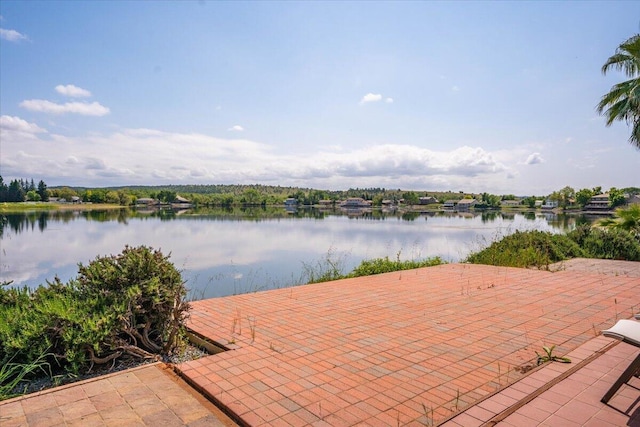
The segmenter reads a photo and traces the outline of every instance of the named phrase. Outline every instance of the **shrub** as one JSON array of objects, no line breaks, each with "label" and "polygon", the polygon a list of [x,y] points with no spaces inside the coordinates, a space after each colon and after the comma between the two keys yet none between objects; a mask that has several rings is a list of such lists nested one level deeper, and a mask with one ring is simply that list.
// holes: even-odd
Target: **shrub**
[{"label": "shrub", "polygon": [[640,261],[640,242],[633,233],[619,228],[602,229],[596,228],[592,228],[589,233],[582,241],[582,246],[587,253],[589,257],[596,258],[635,261]]},{"label": "shrub", "polygon": [[494,242],[487,248],[475,253],[470,254],[465,261],[470,263],[518,267],[527,267],[534,266],[540,268],[548,267],[549,264],[569,258],[585,256],[585,252],[568,236],[533,230],[522,232],[518,231],[498,241]]},{"label": "shrub", "polygon": [[356,277],[372,275],[396,271],[433,266],[443,264],[443,262],[439,257],[429,258],[422,260],[413,260],[401,261],[398,254],[397,260],[391,260],[387,257],[368,260],[364,260],[352,271],[345,277]]},{"label": "shrub", "polygon": [[161,252],[142,246],[135,248],[126,247],[120,255],[97,258],[86,266],[80,264],[78,276],[65,285],[57,279],[32,291],[26,288],[16,289],[0,289],[0,363],[5,364],[14,357],[16,363],[32,363],[44,354],[51,354],[54,362],[66,370],[76,373],[83,367],[106,363],[125,355],[137,357],[152,357],[156,354],[170,352],[183,343],[182,327],[190,308],[185,300],[187,292],[180,274]]}]

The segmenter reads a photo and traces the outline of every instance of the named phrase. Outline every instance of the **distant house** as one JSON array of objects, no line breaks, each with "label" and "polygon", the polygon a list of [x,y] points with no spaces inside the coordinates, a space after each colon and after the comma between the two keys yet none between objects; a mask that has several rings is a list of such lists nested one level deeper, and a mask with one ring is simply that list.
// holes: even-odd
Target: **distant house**
[{"label": "distant house", "polygon": [[583,210],[592,211],[606,211],[610,210],[609,201],[609,193],[604,193],[602,194],[596,195],[591,198],[588,203],[584,206]]},{"label": "distant house", "polygon": [[340,206],[344,208],[355,208],[370,207],[372,203],[369,201],[365,200],[362,198],[348,198],[348,199],[341,203]]},{"label": "distant house", "polygon": [[319,205],[323,207],[329,207],[333,205],[334,203],[334,201],[329,199],[324,199],[319,201]]},{"label": "distant house", "polygon": [[159,203],[158,200],[151,198],[138,198],[136,201],[136,205],[141,205],[148,206],[155,205]]},{"label": "distant house", "polygon": [[420,197],[419,200],[419,204],[422,205],[426,205],[435,204],[439,203],[437,199],[434,197],[429,196],[425,197]]},{"label": "distant house", "polygon": [[290,198],[285,199],[284,204],[285,206],[289,206],[289,207],[293,206],[297,206],[297,199],[293,198],[290,197]]},{"label": "distant house", "polygon": [[501,206],[504,207],[516,207],[520,206],[520,201],[518,200],[502,200],[501,202]]},{"label": "distant house", "polygon": [[629,205],[640,204],[640,195],[631,195],[626,198],[626,204]]},{"label": "distant house", "polygon": [[535,200],[534,204],[535,208],[541,208],[543,204],[543,201],[541,200]]},{"label": "distant house", "polygon": [[444,202],[443,207],[445,209],[454,209],[458,203],[458,201],[456,200],[448,200]]},{"label": "distant house", "polygon": [[72,196],[71,199],[71,203],[78,204],[82,203],[82,201],[80,197],[76,196]]},{"label": "distant house", "polygon": [[541,206],[542,209],[554,209],[558,207],[559,206],[558,201],[551,200],[547,198]]},{"label": "distant house", "polygon": [[462,199],[458,201],[457,206],[457,210],[460,211],[468,211],[478,203],[475,199]]},{"label": "distant house", "polygon": [[171,204],[172,208],[179,209],[184,209],[192,207],[192,202],[187,199],[183,197],[179,196],[176,196],[174,200]]}]

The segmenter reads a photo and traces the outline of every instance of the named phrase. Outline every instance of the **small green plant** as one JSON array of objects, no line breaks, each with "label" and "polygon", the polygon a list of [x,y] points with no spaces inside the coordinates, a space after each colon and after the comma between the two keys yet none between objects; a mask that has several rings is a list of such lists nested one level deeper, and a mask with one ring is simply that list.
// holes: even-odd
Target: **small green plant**
[{"label": "small green plant", "polygon": [[433,406],[430,407],[429,411],[426,406],[423,402],[422,406],[425,416],[425,420],[426,418],[425,424],[430,427],[435,425],[434,422],[434,413]]},{"label": "small green plant", "polygon": [[556,346],[554,345],[550,347],[543,346],[544,355],[540,355],[536,350],[537,360],[537,364],[538,366],[544,363],[549,362],[571,363],[571,360],[567,357],[558,356],[553,354],[553,352]]},{"label": "small green plant", "polygon": [[51,376],[50,366],[46,359],[48,355],[44,354],[35,360],[29,363],[19,363],[13,362],[16,355],[10,359],[8,363],[3,364],[0,368],[0,401],[5,400],[23,393],[24,391],[17,390],[19,385],[31,375],[39,371],[44,375]]},{"label": "small green plant", "polygon": [[255,317],[252,317],[248,316],[247,319],[249,323],[250,332],[251,338],[251,340],[252,344],[255,340],[256,332],[256,321]]},{"label": "small green plant", "polygon": [[315,265],[303,263],[303,273],[300,282],[309,284],[325,282],[344,278],[344,266],[346,254],[337,254],[333,248],[330,248],[322,260],[317,261]]}]

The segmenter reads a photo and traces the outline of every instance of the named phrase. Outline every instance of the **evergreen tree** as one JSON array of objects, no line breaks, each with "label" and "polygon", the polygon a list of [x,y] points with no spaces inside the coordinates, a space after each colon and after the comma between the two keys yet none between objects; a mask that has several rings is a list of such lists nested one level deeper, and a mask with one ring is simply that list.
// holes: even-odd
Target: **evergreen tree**
[{"label": "evergreen tree", "polygon": [[7,202],[8,200],[8,187],[4,182],[2,177],[0,174],[0,202]]},{"label": "evergreen tree", "polygon": [[8,194],[7,201],[12,202],[24,202],[25,198],[25,193],[24,188],[21,183],[21,182],[16,179],[11,181],[8,190]]},{"label": "evergreen tree", "polygon": [[41,200],[45,202],[49,200],[49,192],[46,185],[43,180],[40,180],[38,184],[37,191],[37,192],[40,196]]}]

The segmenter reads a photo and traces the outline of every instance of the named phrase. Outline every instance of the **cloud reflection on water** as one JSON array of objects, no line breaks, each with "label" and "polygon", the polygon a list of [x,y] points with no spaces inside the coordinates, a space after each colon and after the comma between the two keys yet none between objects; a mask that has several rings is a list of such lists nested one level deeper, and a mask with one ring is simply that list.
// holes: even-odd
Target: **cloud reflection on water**
[{"label": "cloud reflection on water", "polygon": [[170,218],[119,215],[113,219],[92,220],[90,216],[77,214],[64,217],[48,217],[45,222],[40,218],[25,222],[26,226],[4,226],[0,240],[3,260],[0,264],[0,280],[13,280],[15,285],[37,286],[57,276],[65,282],[77,274],[77,262],[87,263],[98,256],[120,253],[125,246],[147,245],[162,250],[182,272],[195,297],[212,297],[275,287],[290,286],[300,281],[305,265],[315,265],[331,251],[336,259],[342,261],[346,273],[362,260],[387,256],[394,259],[400,250],[402,260],[438,256],[447,261],[458,261],[472,251],[516,230],[531,230],[557,231],[574,223],[571,219],[560,226],[539,215],[530,220],[521,215],[497,215],[491,219],[477,215],[458,216],[454,215],[418,216],[410,221],[394,215],[376,219],[329,214],[321,218],[297,217],[234,219],[205,216],[177,216]]}]

